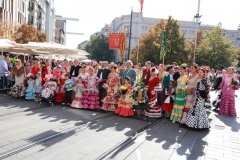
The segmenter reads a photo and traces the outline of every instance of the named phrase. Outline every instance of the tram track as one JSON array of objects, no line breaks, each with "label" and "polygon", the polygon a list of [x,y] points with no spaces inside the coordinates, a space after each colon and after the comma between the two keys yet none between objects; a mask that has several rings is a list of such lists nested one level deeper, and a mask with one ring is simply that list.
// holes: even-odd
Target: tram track
[{"label": "tram track", "polygon": [[[44,137],[40,139],[24,145],[18,147],[8,151],[1,154],[0,155],[0,160],[4,159],[21,152],[31,148],[35,146],[43,143],[47,141],[49,141],[53,139],[64,135],[72,131],[77,131],[77,133],[82,132],[82,131],[87,129],[89,125],[91,125],[98,122],[111,117],[115,115],[114,113],[109,113],[105,115],[95,119],[91,120],[92,121],[82,122],[82,123],[78,125],[61,131],[51,135]],[[81,129],[78,131],[76,130]]]},{"label": "tram track", "polygon": [[[130,136],[121,142],[116,146],[112,148],[106,152],[98,158],[96,159],[101,160],[106,160],[114,158],[116,155],[122,151],[123,151],[124,147],[125,147],[130,143],[134,141],[142,135],[149,129],[153,127],[162,121],[162,119],[158,119],[158,120],[153,121],[141,128],[135,132]],[[169,123],[168,121],[168,123],[160,127],[159,129],[163,127]],[[137,149],[136,147],[132,152]],[[126,158],[130,155],[129,153]],[[143,141],[141,144],[144,143]],[[156,132],[155,130],[154,134]]]}]

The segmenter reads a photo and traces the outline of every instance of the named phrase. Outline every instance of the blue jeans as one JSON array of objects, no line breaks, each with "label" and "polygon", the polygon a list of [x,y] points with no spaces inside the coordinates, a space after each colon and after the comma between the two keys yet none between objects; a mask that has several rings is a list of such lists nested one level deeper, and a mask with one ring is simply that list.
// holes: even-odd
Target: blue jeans
[{"label": "blue jeans", "polygon": [[[0,83],[0,93],[3,93],[3,90],[7,84],[7,77],[5,76],[1,76],[3,77],[0,77],[1,78]],[[6,92],[5,90],[4,92]]]}]

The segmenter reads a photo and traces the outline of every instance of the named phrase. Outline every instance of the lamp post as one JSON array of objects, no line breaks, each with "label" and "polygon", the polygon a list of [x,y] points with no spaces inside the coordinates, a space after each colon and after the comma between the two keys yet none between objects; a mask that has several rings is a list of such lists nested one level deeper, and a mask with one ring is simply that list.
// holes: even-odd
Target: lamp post
[{"label": "lamp post", "polygon": [[193,17],[196,18],[196,30],[195,33],[196,31],[195,36],[194,53],[193,62],[194,64],[195,62],[196,51],[197,45],[197,40],[198,32],[199,18],[201,18],[200,14],[199,16],[200,6],[200,0],[198,0],[198,7],[197,14]]},{"label": "lamp post", "polygon": [[131,41],[132,29],[132,25],[133,11],[133,6],[131,9],[131,13],[130,26],[129,39],[128,53],[128,61],[130,59],[130,55],[131,45]]}]

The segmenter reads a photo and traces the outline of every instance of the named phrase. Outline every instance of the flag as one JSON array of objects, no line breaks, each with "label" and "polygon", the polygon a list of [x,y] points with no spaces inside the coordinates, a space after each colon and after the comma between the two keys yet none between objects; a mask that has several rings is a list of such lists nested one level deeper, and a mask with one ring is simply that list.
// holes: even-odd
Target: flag
[{"label": "flag", "polygon": [[144,1],[145,0],[138,0],[140,4],[140,14],[142,14],[143,7]]},{"label": "flag", "polygon": [[123,33],[110,33],[109,36],[109,49],[114,49],[112,50],[116,49],[120,49],[121,48],[121,44],[123,40],[122,41],[123,37]]},{"label": "flag", "polygon": [[164,31],[163,30],[162,35],[161,39],[162,37],[161,49],[160,56],[160,60],[165,56],[166,52],[166,31]]},{"label": "flag", "polygon": [[126,43],[125,44],[126,41],[126,37],[124,33],[122,36],[122,40],[119,54],[120,56],[124,56],[123,55],[125,51],[125,47]]}]

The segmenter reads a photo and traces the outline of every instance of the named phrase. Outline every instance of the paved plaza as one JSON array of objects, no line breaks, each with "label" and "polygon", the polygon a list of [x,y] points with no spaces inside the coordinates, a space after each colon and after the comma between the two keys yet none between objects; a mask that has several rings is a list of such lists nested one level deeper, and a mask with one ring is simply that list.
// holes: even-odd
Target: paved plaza
[{"label": "paved plaza", "polygon": [[[39,106],[33,101],[20,100],[7,96],[0,96],[0,159],[16,160],[20,159],[27,160],[79,160],[112,159],[121,160],[125,159],[130,160],[200,160],[240,160],[240,121],[239,117],[240,111],[240,91],[237,91],[236,106],[238,113],[238,117],[232,117],[222,116],[213,111],[209,112],[209,117],[211,126],[211,130],[191,130],[177,123],[173,123],[165,118],[160,118],[158,121],[141,116],[135,116],[130,118],[120,117],[110,112],[75,109],[58,105],[51,107],[47,103],[43,103]],[[154,124],[145,131],[141,133],[132,139],[128,138],[133,135],[139,130],[150,124]],[[110,156],[105,156],[128,139],[131,139],[128,143],[114,151]],[[213,98],[216,96],[213,91],[210,96]]]}]

